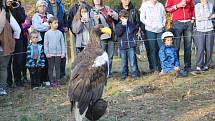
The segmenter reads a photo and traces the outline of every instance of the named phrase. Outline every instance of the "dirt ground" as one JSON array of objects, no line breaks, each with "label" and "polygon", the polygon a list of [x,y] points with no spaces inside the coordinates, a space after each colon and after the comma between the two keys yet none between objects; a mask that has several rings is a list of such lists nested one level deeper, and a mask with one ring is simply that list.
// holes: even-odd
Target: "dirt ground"
[{"label": "dirt ground", "polygon": [[[108,101],[108,108],[106,114],[98,121],[215,121],[215,69],[210,70],[196,76],[190,75],[185,78],[177,78],[172,74],[166,76],[160,77],[156,74],[142,74],[137,80],[133,81],[129,78],[124,81],[120,80],[119,66],[115,66],[113,69],[114,74],[112,79],[109,79],[105,92],[104,99]],[[70,105],[67,96],[67,90],[68,88],[67,83],[59,88],[40,88],[36,90],[32,90],[28,85],[23,88],[17,88],[9,90],[9,96],[0,97],[0,121],[74,121],[74,117],[70,110]],[[140,62],[142,68],[140,68],[141,72],[147,70],[145,62]],[[114,59],[114,65],[120,65],[118,59]]]}]

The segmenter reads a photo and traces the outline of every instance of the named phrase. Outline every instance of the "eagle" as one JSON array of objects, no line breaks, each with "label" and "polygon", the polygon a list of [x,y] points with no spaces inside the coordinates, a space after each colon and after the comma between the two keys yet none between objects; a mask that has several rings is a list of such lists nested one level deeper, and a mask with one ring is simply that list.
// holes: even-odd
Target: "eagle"
[{"label": "eagle", "polygon": [[[71,104],[71,110],[72,112],[74,107],[75,119],[77,121],[82,121],[85,116],[89,119],[94,121],[97,120],[104,114],[107,107],[106,101],[102,100],[101,98],[103,94],[104,88],[107,82],[108,68],[109,59],[108,61],[108,55],[102,48],[100,42],[101,41],[100,36],[103,34],[111,34],[111,29],[107,27],[102,27],[101,25],[97,25],[91,30],[90,35],[89,41],[84,50],[80,53],[77,56],[72,67],[71,75],[69,83],[69,87],[68,94]],[[93,109],[94,110],[94,114],[92,114]]]}]

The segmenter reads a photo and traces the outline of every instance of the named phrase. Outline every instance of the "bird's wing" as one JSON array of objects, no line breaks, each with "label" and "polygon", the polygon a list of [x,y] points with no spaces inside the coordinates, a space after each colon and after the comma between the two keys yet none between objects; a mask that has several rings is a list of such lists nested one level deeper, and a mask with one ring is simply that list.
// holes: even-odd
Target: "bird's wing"
[{"label": "bird's wing", "polygon": [[86,109],[89,105],[90,103],[94,103],[96,100],[100,99],[103,93],[103,90],[107,80],[107,63],[96,63],[96,58],[90,60],[86,59],[85,59],[80,62],[74,67],[72,71],[69,89],[69,96],[71,101],[79,102],[78,103],[78,107],[81,115],[82,114],[83,114]]}]

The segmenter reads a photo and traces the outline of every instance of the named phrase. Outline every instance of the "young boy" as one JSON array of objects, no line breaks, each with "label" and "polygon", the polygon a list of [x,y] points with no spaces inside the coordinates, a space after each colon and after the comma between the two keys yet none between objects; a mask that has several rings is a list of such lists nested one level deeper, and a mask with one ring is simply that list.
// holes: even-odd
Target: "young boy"
[{"label": "young boy", "polygon": [[159,52],[159,56],[161,64],[161,67],[162,69],[159,75],[163,75],[167,73],[173,72],[173,71],[177,72],[177,77],[185,77],[186,75],[180,68],[180,64],[179,60],[177,56],[176,50],[173,45],[173,39],[174,35],[170,32],[164,32],[162,35],[161,39],[163,40],[163,44],[160,49]]},{"label": "young boy", "polygon": [[45,56],[43,51],[43,47],[42,45],[37,43],[38,41],[38,32],[34,31],[32,33],[31,31],[30,38],[31,42],[29,44],[27,48],[27,58],[26,67],[29,69],[31,81],[31,86],[32,88],[37,87],[42,85],[41,74],[41,70],[45,65],[45,61],[44,56]]},{"label": "young boy", "polygon": [[131,76],[133,80],[135,80],[137,76],[137,62],[135,54],[135,46],[136,48],[135,36],[138,30],[138,29],[134,24],[129,22],[128,19],[128,12],[125,10],[123,10],[119,12],[119,17],[120,21],[116,26],[116,34],[118,38],[118,41],[120,41],[120,52],[121,58],[122,76],[122,80],[125,80],[128,74],[127,73],[128,66],[128,62],[129,60],[131,71]]},{"label": "young boy", "polygon": [[[57,29],[58,27],[58,21],[56,17],[51,17],[48,22],[49,24],[51,29],[46,32],[44,38],[44,51],[48,60],[48,71],[49,79],[51,83],[51,85],[55,87],[55,86],[59,86],[60,76],[60,68],[61,58],[64,58],[66,54],[66,47],[63,34],[62,33],[62,32]],[[54,69],[55,67],[56,76],[56,80],[53,75],[54,75]]]}]

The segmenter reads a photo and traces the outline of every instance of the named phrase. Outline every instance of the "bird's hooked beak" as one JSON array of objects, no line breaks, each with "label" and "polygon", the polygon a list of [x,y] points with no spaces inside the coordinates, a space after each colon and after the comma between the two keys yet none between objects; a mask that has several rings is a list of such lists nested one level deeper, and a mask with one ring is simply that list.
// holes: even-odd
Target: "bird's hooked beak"
[{"label": "bird's hooked beak", "polygon": [[111,29],[108,27],[102,27],[104,28],[100,28],[100,29],[102,33],[111,35],[112,33]]}]

